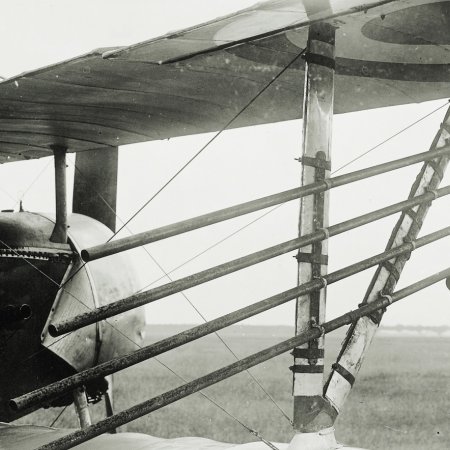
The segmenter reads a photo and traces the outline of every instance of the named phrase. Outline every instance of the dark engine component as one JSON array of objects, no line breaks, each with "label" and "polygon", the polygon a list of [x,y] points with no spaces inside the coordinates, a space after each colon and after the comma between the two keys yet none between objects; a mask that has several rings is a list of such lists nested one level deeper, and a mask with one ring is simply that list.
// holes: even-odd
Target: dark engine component
[{"label": "dark engine component", "polygon": [[[141,330],[144,324],[142,313],[133,311],[119,317],[113,327],[102,324],[95,324],[57,339],[50,338],[46,330],[51,318],[69,317],[86,310],[130,295],[143,286],[136,281],[135,266],[142,263],[123,255],[119,258],[109,258],[84,267],[78,255],[81,245],[105,242],[112,233],[106,227],[92,218],[75,214],[69,217],[69,244],[53,243],[49,241],[55,222],[46,216],[27,212],[13,213],[0,213],[0,361],[0,421],[9,422],[33,411],[14,412],[9,406],[10,399],[44,386],[111,358],[135,350],[141,341]],[[86,387],[89,399],[97,402],[107,387],[105,380],[97,380]],[[73,401],[71,393],[41,407],[66,405]]]},{"label": "dark engine component", "polygon": [[0,330],[10,330],[15,329],[19,327],[27,320],[31,318],[32,314],[32,310],[29,304],[15,305],[10,304],[0,308]]}]

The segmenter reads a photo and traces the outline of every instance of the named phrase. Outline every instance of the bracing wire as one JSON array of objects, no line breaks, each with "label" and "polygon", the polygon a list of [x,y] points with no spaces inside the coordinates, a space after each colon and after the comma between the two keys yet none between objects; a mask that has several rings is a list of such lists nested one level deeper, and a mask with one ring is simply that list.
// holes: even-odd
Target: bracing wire
[{"label": "bracing wire", "polygon": [[[246,370],[249,376],[264,393],[267,397],[287,420],[291,425],[293,424],[292,420],[283,409],[276,401],[271,394],[267,391],[259,380],[248,370]],[[146,253],[154,263],[169,280],[174,281],[162,266],[154,257],[145,246],[143,248]],[[181,294],[202,320],[206,323],[208,321],[198,308],[192,302],[185,292],[181,292]],[[120,222],[124,223],[112,206],[107,201],[101,194],[95,191],[95,193],[115,216]],[[240,360],[231,348],[219,334],[216,332],[214,333],[217,337],[228,350],[236,360]],[[76,169],[80,175],[84,176],[83,172],[79,168],[75,166]],[[127,225],[125,225],[127,231],[132,232]],[[239,230],[232,234],[236,234]]]},{"label": "bracing wire", "polygon": [[50,428],[54,427],[57,422],[62,416],[68,407],[70,405],[65,405],[61,411],[60,411],[52,422],[49,426]]},{"label": "bracing wire", "polygon": [[[255,430],[248,426],[239,419],[234,415],[227,410],[221,405],[202,391],[197,392],[206,399],[216,406],[223,412],[239,424],[251,434],[258,438],[262,442],[266,445],[273,450],[279,450],[274,444],[264,438]],[[159,359],[155,357],[154,359],[162,366],[164,367],[175,376],[184,383],[187,383],[188,381]]]},{"label": "bracing wire", "polygon": [[14,205],[11,209],[15,209],[19,203],[23,200],[25,196],[29,191],[32,187],[39,179],[48,168],[52,160],[51,158],[50,158],[46,165],[42,168],[26,189],[21,195],[19,198],[15,197],[3,188],[0,188],[0,191],[7,195],[10,199],[14,201]]},{"label": "bracing wire", "polygon": [[16,204],[15,202],[14,209],[15,209],[19,203],[23,200],[25,196],[34,185],[46,171],[52,162],[52,158],[49,158],[49,159],[47,163],[39,172],[26,189],[21,195],[19,199],[16,199]]},{"label": "bracing wire", "polygon": [[[224,131],[252,104],[295,62],[299,59],[304,52],[304,50],[297,55],[275,76],[271,80],[266,86],[262,89],[218,132],[180,169],[128,220],[108,239],[108,242],[123,229],[161,192],[190,164]],[[248,371],[247,371],[250,376],[276,406],[287,420],[292,423],[291,419],[275,401],[271,395],[266,391],[258,380]],[[193,304],[183,292],[182,294],[188,302],[200,316],[204,320],[206,320],[199,310]],[[232,350],[220,336],[219,334],[215,333],[236,359],[238,359],[237,355]],[[168,275],[159,264],[157,264],[165,274],[167,277]],[[75,273],[75,274],[83,268],[85,264],[83,264]],[[145,250],[156,263],[156,261],[144,247]],[[107,204],[104,198],[101,196],[99,197]],[[118,217],[115,211],[112,212]],[[130,339],[134,344],[139,345]],[[108,208],[112,208],[108,204]],[[70,278],[73,278],[73,274]]]},{"label": "bracing wire", "polygon": [[[260,381],[248,370],[246,370],[249,376],[264,393],[267,397],[287,420],[292,426],[293,424],[292,419],[288,415],[268,391],[264,387]],[[193,308],[199,317],[207,324],[207,319],[184,292],[181,292],[181,294],[192,308]],[[236,360],[239,360],[239,358],[229,345],[218,332],[213,332],[217,337]],[[160,269],[170,281],[174,281],[157,260],[149,253],[148,254],[154,262]]]},{"label": "bracing wire", "polygon": [[138,293],[143,291],[165,278],[169,275],[193,261],[224,242],[232,237],[236,235],[256,222],[264,218],[264,217],[285,205],[285,202],[272,208],[239,228],[235,230],[231,233],[225,236],[218,241],[186,260],[182,263],[168,271],[166,274],[154,280],[139,290]]},{"label": "bracing wire", "polygon": [[[236,234],[243,229],[253,224],[277,209],[284,205],[279,205],[253,220],[234,232],[197,254],[192,257],[180,265],[169,271],[168,273],[171,273],[202,255],[208,251],[231,237]],[[358,159],[362,157],[370,151],[374,150],[391,139],[396,136],[420,122],[430,115],[433,114],[448,104],[446,102],[445,104],[422,117],[383,141],[383,142],[365,152],[356,158],[348,162],[343,166],[339,167],[334,173],[339,170],[351,164]],[[66,335],[48,345],[49,347],[55,344],[69,335]],[[27,260],[21,255],[16,255],[21,258],[25,259],[30,265],[40,272],[42,272]],[[26,360],[46,350],[44,349],[26,358]],[[148,287],[161,279],[165,277],[165,276],[152,282]],[[64,283],[59,287],[64,290]],[[108,325],[115,327],[107,321]],[[48,278],[47,274],[44,273],[42,274]],[[10,195],[11,198],[16,201],[17,200]],[[75,296],[69,292],[69,294],[75,298]],[[76,300],[81,302],[81,300],[76,298]],[[57,281],[52,280],[54,283],[59,284],[55,282]],[[4,242],[3,244],[7,246]]]},{"label": "bracing wire", "polygon": [[[385,143],[402,133],[431,115],[443,108],[448,103],[446,103],[439,107],[405,127],[380,143],[360,155],[337,169],[333,174],[356,161],[372,151],[380,147]],[[221,240],[204,250],[170,271],[169,273],[174,271],[205,253],[222,242],[226,240],[234,235],[243,229],[247,227],[261,219],[268,214],[269,214],[283,205],[278,205],[277,207],[273,208],[229,235],[221,239]],[[156,280],[150,284],[153,284],[159,280]],[[164,275],[165,278],[168,274],[168,273]],[[139,346],[138,344],[134,343],[134,344]],[[103,198],[101,199],[106,202]],[[192,305],[194,308],[196,307]]]},{"label": "bracing wire", "polygon": [[[171,274],[204,254],[241,231],[242,230],[257,222],[274,211],[285,205],[286,204],[280,204],[254,219],[235,231],[198,253],[194,255],[179,265],[168,271],[168,274]],[[371,148],[332,172],[333,176],[337,172],[346,167],[387,142],[425,119],[438,111],[448,105],[447,101],[446,103],[422,117],[413,122],[404,128],[398,131],[375,146]],[[143,291],[166,277],[165,275],[156,279],[149,284],[142,288],[139,292]]]},{"label": "bracing wire", "polygon": [[176,178],[213,142],[244,112],[279,78],[301,57],[306,50],[306,48],[299,53],[263,87],[256,95],[252,97],[250,101],[236,114],[210,139],[202,147],[159,189],[111,236],[107,242],[108,242],[112,239],[126,226],[145,208]]},{"label": "bracing wire", "polygon": [[[260,440],[274,450],[278,450],[275,446],[265,439],[256,431],[249,427],[219,404],[210,398],[205,394],[201,392],[201,394],[229,416]],[[16,253],[17,256],[22,259],[41,274],[55,284],[59,285],[58,283],[34,265],[21,255]],[[68,333],[50,344],[50,345],[22,360],[21,363],[26,361],[40,353],[47,350],[51,346],[55,344],[72,333]],[[140,345],[127,335],[106,320],[105,322],[138,348],[142,348]],[[58,421],[67,408],[67,405],[57,416],[51,424],[51,428]],[[183,380],[183,378],[165,364],[160,361],[159,359],[155,358],[158,362],[169,370],[178,377]],[[77,297],[73,296],[76,300],[80,302],[89,309],[91,309],[90,307],[82,302]],[[0,243],[4,245],[13,251],[7,244],[0,240]]]},{"label": "bracing wire", "polygon": [[[237,118],[239,114],[243,112],[243,110],[229,122],[224,129],[223,129],[218,133],[192,158],[154,195],[143,207],[139,210],[118,230],[116,234],[122,229],[143,209],[171,182],[203,151],[213,140]],[[334,171],[333,174],[337,172],[351,164],[382,145],[387,142],[391,139],[407,130],[409,128],[423,120],[427,117],[433,114],[448,104],[446,103],[440,107],[396,133],[387,139],[378,144],[345,164]],[[221,240],[219,243],[215,244],[192,258],[188,261],[182,265],[186,264],[207,251],[224,240],[227,239],[238,232],[239,230],[234,233]],[[250,225],[271,212],[277,208],[273,208],[273,209],[269,211],[255,220],[245,226],[245,227]],[[268,88],[270,84],[252,100],[244,109],[245,110],[264,90]],[[272,80],[272,82],[286,70],[297,58],[293,61],[286,67],[283,70],[279,75]],[[31,264],[34,267],[40,272],[44,274],[48,279],[48,276],[37,268]],[[60,415],[64,412],[65,408],[56,419],[57,420],[59,419]],[[253,431],[251,429],[246,427],[249,431]],[[176,267],[174,271],[181,266]],[[77,299],[76,300],[81,302],[81,300]],[[271,446],[271,448],[277,448],[272,446]],[[136,342],[135,344],[139,346]]]},{"label": "bracing wire", "polygon": [[[76,300],[89,309],[93,309],[78,298],[69,292],[60,284],[54,280],[52,278],[29,261],[23,256],[14,251],[8,244],[0,240],[1,244],[8,248],[20,258],[22,259],[39,273],[56,285],[59,289],[63,289],[71,295]],[[278,450],[275,446],[265,439],[256,431],[246,425],[223,407],[202,393],[203,396],[236,421],[248,431],[267,445],[273,449]],[[46,347],[22,360],[22,363],[39,354],[71,334],[71,333],[63,336],[57,340],[51,343]],[[138,348],[142,348],[141,346],[127,335],[106,320],[105,322],[129,341]],[[292,423],[291,419],[287,416],[281,408],[256,379],[256,378],[249,373],[249,374],[275,404],[291,423]],[[64,412],[66,408],[64,408],[52,423],[52,427]],[[228,345],[223,340],[219,335],[217,335],[234,356],[237,357]],[[190,301],[186,296],[188,301],[202,317],[203,317],[198,309]],[[111,210],[111,207],[102,196],[98,194]],[[175,374],[176,373],[164,364],[162,365],[167,368],[172,371],[171,372]],[[151,258],[154,259],[149,253],[147,249],[145,249]],[[115,211],[114,214],[118,217]],[[79,268],[76,273],[80,270]]]},{"label": "bracing wire", "polygon": [[377,149],[386,143],[409,129],[437,112],[450,104],[448,100],[447,102],[435,109],[411,123],[397,132],[390,136],[374,146],[365,151],[356,157],[345,163],[341,166],[332,172],[331,175],[333,175],[360,159],[366,155]]}]

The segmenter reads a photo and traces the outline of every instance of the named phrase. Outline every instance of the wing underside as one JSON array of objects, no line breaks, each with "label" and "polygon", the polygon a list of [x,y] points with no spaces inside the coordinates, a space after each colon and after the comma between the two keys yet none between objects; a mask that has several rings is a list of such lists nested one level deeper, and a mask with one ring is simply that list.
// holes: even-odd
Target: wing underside
[{"label": "wing underside", "polygon": [[[304,77],[304,60],[296,58],[305,46],[309,23],[326,19],[337,26],[337,44],[335,112],[339,113],[450,97],[450,2],[414,0],[367,2],[363,8],[360,1],[345,0],[325,1],[272,0],[212,22],[125,48],[99,49],[80,57],[0,82],[0,162],[43,157],[52,154],[52,146],[65,146],[71,151],[82,151],[219,130],[237,115],[230,128],[294,119],[301,116]],[[288,65],[288,69],[243,113],[238,113]]]}]

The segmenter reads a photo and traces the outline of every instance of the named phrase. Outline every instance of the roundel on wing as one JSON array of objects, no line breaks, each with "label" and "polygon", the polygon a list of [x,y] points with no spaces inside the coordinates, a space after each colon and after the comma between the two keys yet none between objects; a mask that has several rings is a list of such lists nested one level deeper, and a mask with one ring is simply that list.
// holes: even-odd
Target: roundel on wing
[{"label": "roundel on wing", "polygon": [[[381,7],[328,19],[336,26],[336,74],[345,76],[372,78],[401,81],[447,83],[450,78],[450,1],[434,1],[412,0],[407,2],[390,2]],[[307,27],[300,28],[253,42],[249,45],[239,46],[228,49],[228,52],[259,64],[279,67],[283,67],[306,46],[308,31]],[[298,60],[291,68],[304,70],[304,63]]]},{"label": "roundel on wing", "polygon": [[381,42],[393,44],[408,45],[450,45],[450,2],[446,1],[442,1],[434,3],[413,6],[386,14],[373,19],[363,25],[361,31],[364,36],[370,39]]}]

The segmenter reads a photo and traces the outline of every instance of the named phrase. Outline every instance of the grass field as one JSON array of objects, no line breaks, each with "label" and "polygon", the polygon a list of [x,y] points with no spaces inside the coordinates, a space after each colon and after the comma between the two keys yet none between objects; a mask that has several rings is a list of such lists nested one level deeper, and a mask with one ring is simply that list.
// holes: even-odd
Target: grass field
[{"label": "grass field", "polygon": [[[450,449],[450,338],[398,337],[378,337],[371,349],[344,410],[336,423],[336,435],[339,442],[374,450],[439,450]],[[255,440],[244,428],[198,393],[125,426],[121,430],[138,431],[162,437],[201,436],[223,441],[244,442]],[[288,422],[247,374],[243,373],[206,390],[208,395],[242,421],[268,439],[286,443],[293,435]],[[181,380],[155,360],[130,368],[115,377],[115,410],[121,410],[179,385]],[[211,336],[161,356],[159,360],[183,377],[189,380],[234,361],[234,359],[215,336]],[[290,355],[283,355],[253,369],[252,372],[288,414],[292,413],[291,381],[292,376],[288,368],[292,363]],[[220,333],[240,358],[290,336],[289,328],[241,326]],[[38,412],[21,420],[20,423],[36,423],[49,425],[58,413],[58,409]],[[173,326],[154,326],[148,330],[146,339],[149,344],[182,328]],[[327,336],[327,368],[331,365],[343,336],[339,334]],[[55,425],[61,427],[77,426],[73,408],[68,408]],[[103,416],[103,404],[93,406],[95,420]]]}]

